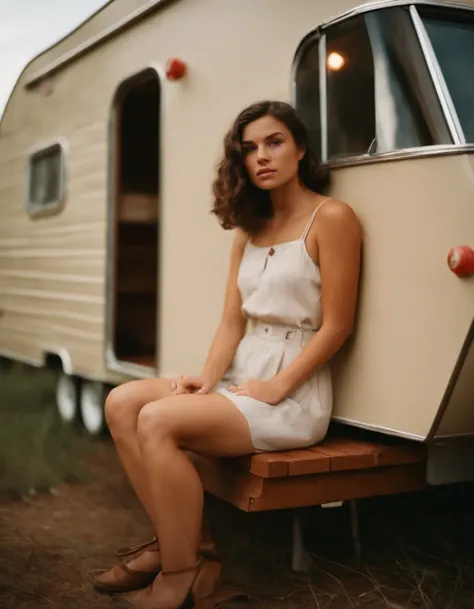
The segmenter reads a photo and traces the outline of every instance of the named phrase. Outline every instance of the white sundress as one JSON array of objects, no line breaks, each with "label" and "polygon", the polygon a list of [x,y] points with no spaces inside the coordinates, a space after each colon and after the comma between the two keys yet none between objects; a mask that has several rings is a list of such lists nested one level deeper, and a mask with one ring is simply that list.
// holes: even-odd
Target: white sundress
[{"label": "white sundress", "polygon": [[322,321],[321,296],[321,285],[319,269],[308,253],[306,247],[306,238],[318,210],[329,199],[325,199],[315,210],[300,239],[279,244],[272,247],[256,246],[247,242],[239,270],[238,284],[242,297],[242,311],[249,320],[248,331],[240,342],[231,366],[214,390],[232,401],[247,419],[255,451],[274,451],[299,448],[312,445],[322,440],[326,434],[332,414],[332,387],[330,371],[328,364],[321,367],[291,394],[274,406],[247,396],[238,396],[227,390],[229,386],[242,383],[249,378],[270,380],[283,368],[289,365],[320,328]]}]

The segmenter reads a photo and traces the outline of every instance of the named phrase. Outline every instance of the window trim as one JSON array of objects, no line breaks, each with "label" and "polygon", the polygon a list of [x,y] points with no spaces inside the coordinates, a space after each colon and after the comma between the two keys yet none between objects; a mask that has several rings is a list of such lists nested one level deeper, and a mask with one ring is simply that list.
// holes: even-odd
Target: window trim
[{"label": "window trim", "polygon": [[474,153],[474,144],[459,145],[457,144],[436,145],[421,147],[416,147],[381,153],[373,154],[367,154],[328,161],[324,161],[322,164],[330,168],[348,167],[407,159],[412,158],[426,158],[438,156],[444,156]]},{"label": "window trim", "polygon": [[[69,144],[65,137],[60,137],[45,142],[29,151],[27,163],[27,171],[25,201],[25,209],[30,216],[36,218],[60,214],[65,207],[66,195],[67,169],[69,157]],[[59,185],[59,197],[57,200],[43,204],[38,204],[31,201],[30,196],[32,181],[32,164],[35,158],[40,155],[48,152],[56,148],[59,148],[60,156]]]},{"label": "window trim", "polygon": [[[319,44],[319,63],[321,123],[321,162],[330,167],[354,166],[370,163],[410,158],[417,158],[474,152],[474,144],[467,144],[459,118],[430,40],[416,6],[434,6],[448,9],[474,12],[474,6],[440,0],[379,0],[364,4],[323,22],[305,35],[298,45],[292,62],[292,105],[297,108],[297,99],[296,76],[301,58],[306,52],[309,45]],[[365,13],[396,7],[409,7],[410,17],[436,91],[438,95],[443,114],[454,143],[403,149],[380,153],[367,153],[363,155],[351,156],[328,161],[327,89],[326,84],[326,30],[338,24]]]},{"label": "window trim", "polygon": [[321,138],[320,147],[322,160],[326,161],[328,157],[328,119],[327,96],[327,69],[326,65],[327,61],[327,38],[325,33],[320,35],[318,43],[319,63],[320,110],[321,132]]},{"label": "window trim", "polygon": [[437,58],[433,47],[423,22],[416,7],[412,4],[409,9],[412,22],[416,33],[430,74],[439,98],[442,109],[452,138],[455,145],[463,145],[467,143],[454,103]]}]

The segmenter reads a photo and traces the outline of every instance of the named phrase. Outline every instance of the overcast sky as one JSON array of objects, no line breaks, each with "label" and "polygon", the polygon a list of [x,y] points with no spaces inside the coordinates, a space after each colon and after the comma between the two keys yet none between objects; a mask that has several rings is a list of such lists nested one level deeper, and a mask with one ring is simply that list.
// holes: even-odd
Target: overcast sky
[{"label": "overcast sky", "polygon": [[0,117],[13,87],[19,75],[29,60],[61,38],[96,10],[105,4],[106,0],[0,0]]}]

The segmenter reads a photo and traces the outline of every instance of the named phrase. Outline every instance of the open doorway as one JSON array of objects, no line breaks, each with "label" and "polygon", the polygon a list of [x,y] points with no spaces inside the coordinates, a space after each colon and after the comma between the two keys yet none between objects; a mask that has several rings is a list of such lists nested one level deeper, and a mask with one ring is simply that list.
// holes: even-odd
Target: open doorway
[{"label": "open doorway", "polygon": [[128,80],[120,86],[116,96],[115,113],[114,179],[113,250],[113,287],[110,296],[112,305],[109,340],[112,344],[114,358],[118,365],[156,369],[157,365],[158,276],[159,226],[159,141],[160,85],[157,73],[151,68]]}]

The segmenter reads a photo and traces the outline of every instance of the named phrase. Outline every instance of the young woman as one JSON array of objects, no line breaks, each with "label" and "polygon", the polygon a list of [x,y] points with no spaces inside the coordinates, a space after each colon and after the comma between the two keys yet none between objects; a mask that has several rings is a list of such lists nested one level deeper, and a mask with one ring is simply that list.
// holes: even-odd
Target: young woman
[{"label": "young woman", "polygon": [[224,229],[235,229],[223,314],[200,377],[132,381],[112,390],[106,404],[106,417],[120,457],[137,495],[152,521],[159,545],[144,544],[140,555],[130,562],[95,576],[96,586],[113,592],[144,588],[124,596],[137,607],[153,609],[178,609],[186,599],[205,596],[209,581],[200,534],[203,506],[203,488],[187,452],[216,456],[238,456],[256,452],[300,448],[320,442],[327,432],[332,410],[332,392],[328,363],[352,332],[356,308],[361,244],[361,227],[352,209],[346,204],[323,195],[328,186],[328,176],[313,161],[305,129],[290,105],[272,101],[254,104],[240,113],[225,139],[224,154],[214,185],[214,212]]}]

